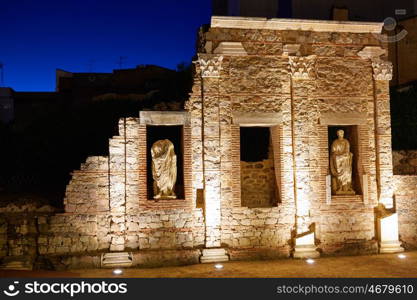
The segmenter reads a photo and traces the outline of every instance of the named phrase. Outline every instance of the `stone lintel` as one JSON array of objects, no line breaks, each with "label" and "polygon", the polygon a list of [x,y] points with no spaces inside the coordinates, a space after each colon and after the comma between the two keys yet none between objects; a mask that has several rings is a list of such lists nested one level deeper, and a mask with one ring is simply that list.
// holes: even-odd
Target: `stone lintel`
[{"label": "stone lintel", "polygon": [[363,22],[341,21],[315,20],[291,19],[285,19],[273,18],[273,19],[249,17],[238,17],[216,16],[211,17],[211,27],[246,29],[283,30],[297,30],[323,32],[340,32],[363,33],[368,33],[381,34],[382,28],[384,24],[381,22]]},{"label": "stone lintel", "polygon": [[180,125],[190,125],[190,116],[188,112],[174,111],[140,111],[140,124],[143,125],[171,126]]},{"label": "stone lintel", "polygon": [[253,127],[257,126],[262,127],[270,127],[278,125],[282,123],[282,113],[269,113],[247,112],[232,112],[233,120],[233,124],[238,125],[242,127]]},{"label": "stone lintel", "polygon": [[348,125],[366,125],[367,123],[367,114],[365,113],[322,113],[319,120],[319,124],[322,125],[341,125],[339,126]]}]

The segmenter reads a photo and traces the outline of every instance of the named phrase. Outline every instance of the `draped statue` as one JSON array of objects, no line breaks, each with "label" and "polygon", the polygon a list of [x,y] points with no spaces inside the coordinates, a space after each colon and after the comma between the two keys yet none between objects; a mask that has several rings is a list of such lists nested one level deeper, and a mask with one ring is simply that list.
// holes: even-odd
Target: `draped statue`
[{"label": "draped statue", "polygon": [[338,195],[354,195],[355,193],[352,187],[352,165],[353,155],[350,151],[350,145],[348,140],[344,138],[344,131],[340,129],[337,132],[338,139],[334,140],[331,146],[330,165],[330,169],[332,180],[332,193]]},{"label": "draped statue", "polygon": [[154,199],[175,199],[176,197],[174,190],[177,177],[177,158],[174,151],[174,146],[172,142],[167,139],[159,140],[154,143],[151,148],[152,164],[152,170],[154,194]]}]

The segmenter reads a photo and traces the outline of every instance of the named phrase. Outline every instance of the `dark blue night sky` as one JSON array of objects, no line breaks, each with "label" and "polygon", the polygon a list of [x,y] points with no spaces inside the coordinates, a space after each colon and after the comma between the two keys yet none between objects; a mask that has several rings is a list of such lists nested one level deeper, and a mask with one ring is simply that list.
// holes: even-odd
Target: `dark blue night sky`
[{"label": "dark blue night sky", "polygon": [[52,91],[55,87],[55,69],[59,68],[74,72],[110,72],[118,67],[119,56],[126,57],[122,68],[130,68],[140,64],[155,64],[174,69],[179,62],[190,62],[195,50],[195,42],[197,31],[200,25],[209,23],[211,11],[211,0],[155,0],[151,1],[129,0],[60,0],[56,1],[38,0],[0,0],[0,60],[4,65],[4,85],[11,87],[17,91]]}]

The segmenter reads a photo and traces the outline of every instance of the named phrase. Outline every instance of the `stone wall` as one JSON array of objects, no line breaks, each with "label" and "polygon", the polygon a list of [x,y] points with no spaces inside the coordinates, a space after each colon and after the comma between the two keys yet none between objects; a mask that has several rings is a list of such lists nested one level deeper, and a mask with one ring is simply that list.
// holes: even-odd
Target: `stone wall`
[{"label": "stone wall", "polygon": [[[242,221],[227,218],[243,203],[245,184],[239,172],[244,165],[236,162],[239,156],[235,149],[239,149],[234,113],[280,113],[279,134],[275,140],[278,151],[274,155],[277,159],[275,168],[279,173],[277,181],[282,200],[276,212],[278,220],[285,219],[285,211],[295,211],[291,225],[296,234],[303,233],[315,228],[319,249],[328,254],[342,252],[373,253],[377,251],[376,243],[374,207],[380,202],[391,208],[393,191],[388,82],[390,76],[380,70],[390,69],[385,46],[374,33],[328,32],[304,30],[267,30],[268,21],[257,29],[254,20],[248,21],[248,28],[230,28],[218,25],[223,20],[218,20],[217,26],[209,28],[201,40],[196,76],[203,98],[191,98],[188,105],[192,110],[198,103],[204,126],[210,125],[210,134],[206,135],[204,127],[202,140],[220,136],[220,153],[203,151],[203,162],[211,169],[212,163],[220,163],[221,177],[220,193],[221,205],[221,242],[230,237],[223,232],[230,226],[237,226]],[[357,196],[342,200],[336,199],[327,201],[326,178],[329,172],[328,141],[328,127],[341,125],[357,127],[358,141],[356,160],[360,190]],[[256,230],[245,232],[243,228],[236,227],[233,232],[236,237],[244,237],[242,244],[257,245]],[[241,27],[245,21],[230,21],[231,25]],[[216,190],[210,179],[206,179],[205,184]],[[226,243],[238,247],[243,247],[238,241],[232,242]],[[235,52],[226,48],[233,43],[233,49],[241,49]],[[262,120],[257,120],[257,125],[262,127]],[[281,231],[280,235],[285,236],[289,233]],[[196,123],[201,117],[196,114]],[[255,218],[254,223],[263,223]],[[258,215],[249,212],[249,216]]]},{"label": "stone wall", "polygon": [[[202,209],[192,211],[180,210],[170,210],[147,212],[139,214],[122,216],[107,214],[4,214],[0,214],[0,257],[10,257],[23,256],[33,262],[39,256],[46,257],[52,261],[56,261],[56,256],[96,256],[110,251],[113,246],[122,245],[125,250],[136,252],[150,250],[181,250],[201,248],[204,244],[204,225]],[[157,263],[148,258],[147,262],[151,265]]]},{"label": "stone wall", "polygon": [[[10,217],[0,222],[0,236],[11,241],[0,246],[0,251],[12,255],[37,252],[48,257],[89,255],[90,264],[95,264],[100,254],[111,251],[134,251],[140,265],[155,260],[162,262],[176,258],[194,262],[200,248],[228,247],[231,259],[275,257],[288,257],[294,246],[294,237],[314,231],[316,248],[324,254],[356,254],[377,252],[374,209],[379,203],[392,208],[394,189],[399,214],[401,238],[409,248],[416,244],[415,177],[404,177],[393,179],[389,95],[390,64],[387,60],[386,47],[376,34],[341,32],[350,26],[365,32],[359,25],[315,24],[319,30],[269,30],[264,27],[279,26],[271,19],[262,23],[262,29],[217,27],[213,26],[202,34],[195,69],[192,91],[185,107],[188,112],[176,112],[183,117],[185,199],[155,201],[147,196],[147,126],[169,125],[164,115],[156,113],[148,118],[124,118],[119,121],[119,134],[109,139],[109,157],[90,157],[73,176],[65,194],[65,214],[47,215],[25,221],[35,230],[32,235],[21,235],[22,224],[15,225]],[[355,161],[357,172],[357,195],[345,197],[329,195],[327,181],[329,170],[329,126],[350,126],[356,130]],[[240,126],[255,126],[270,127],[273,159],[254,163],[240,162]],[[246,204],[256,201],[264,202],[271,189],[273,176],[280,201],[273,207],[256,208]],[[69,258],[66,264],[80,264],[80,260]],[[322,31],[327,25],[339,31]],[[236,116],[250,116],[246,123]],[[259,21],[251,20],[248,27]],[[243,19],[234,24],[244,24]],[[292,22],[287,26],[299,26]],[[227,48],[231,42],[234,48]]]},{"label": "stone wall", "polygon": [[417,249],[417,176],[402,176],[396,175],[394,177],[396,190],[395,191],[396,208],[398,213],[399,225],[399,229],[400,239],[403,243],[403,247],[407,249]]},{"label": "stone wall", "polygon": [[374,254],[378,252],[377,241],[375,234],[375,218],[374,209],[371,207],[366,208],[361,201],[353,201],[345,198],[321,208],[320,214],[316,214],[313,218],[315,222],[315,229],[318,248],[323,254],[332,255],[347,255],[370,254]]},{"label": "stone wall", "polygon": [[275,172],[273,159],[268,159],[257,162],[247,162],[241,161],[241,184],[242,188],[241,192],[242,202],[242,206],[247,207],[269,207],[277,205],[277,198],[278,194],[276,188]]},{"label": "stone wall", "polygon": [[[0,216],[0,257],[27,256],[32,262],[37,257],[45,257],[58,268],[96,266],[101,253],[113,251],[128,251],[143,253],[143,257],[136,255],[139,261],[134,264],[145,265],[157,265],[159,260],[176,264],[175,254],[184,262],[198,260],[198,251],[180,253],[189,249],[198,249],[204,246],[205,235],[203,209],[192,207],[193,199],[191,183],[191,153],[189,128],[184,130],[185,148],[184,161],[185,191],[186,199],[153,201],[147,199],[146,192],[146,126],[140,125],[138,118],[122,118],[119,122],[119,134],[109,140],[109,157],[88,157],[79,170],[74,171],[72,178],[67,187],[64,201],[65,213],[57,214],[47,213],[35,215],[29,212],[22,214],[18,208],[15,213],[2,209]],[[146,254],[150,249],[153,254]],[[140,174],[145,169],[145,174]]]},{"label": "stone wall", "polygon": [[393,170],[395,175],[417,175],[417,150],[405,150],[401,151],[393,151]]},{"label": "stone wall", "polygon": [[83,213],[102,211],[109,211],[109,162],[107,157],[88,157],[85,163],[82,164],[80,170],[73,171],[71,180],[66,190],[66,193],[64,201],[66,212]]},{"label": "stone wall", "polygon": [[290,206],[278,206],[280,207],[262,208],[233,208],[222,215],[222,237],[221,242],[222,246],[232,249],[233,254],[238,258],[252,258],[257,256],[253,253],[253,249],[259,249],[262,255],[262,249],[274,249],[274,254],[269,253],[268,257],[288,257],[290,253],[289,240],[290,242],[292,229],[294,225],[294,209]]}]

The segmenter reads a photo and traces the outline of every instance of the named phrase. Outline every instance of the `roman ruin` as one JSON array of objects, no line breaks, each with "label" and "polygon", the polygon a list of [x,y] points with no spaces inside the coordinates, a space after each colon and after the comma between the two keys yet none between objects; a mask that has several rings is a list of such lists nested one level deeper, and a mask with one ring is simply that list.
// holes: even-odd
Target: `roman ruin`
[{"label": "roman ruin", "polygon": [[[377,23],[250,18],[238,17],[212,17],[210,27],[200,30],[192,91],[183,111],[140,111],[137,118],[123,118],[118,122],[119,134],[109,139],[109,157],[90,157],[74,172],[66,190],[64,213],[36,210],[26,213],[2,213],[0,221],[0,254],[3,258],[3,266],[15,266],[20,259],[22,267],[32,268],[40,258],[59,268],[161,265],[267,258],[302,258],[344,254],[394,253],[417,248],[417,175],[394,176],[391,137],[389,82],[392,77],[392,65],[387,59],[388,46],[381,33],[383,24]],[[342,139],[331,147],[339,132]],[[157,155],[163,156],[161,161],[155,161]]]}]

